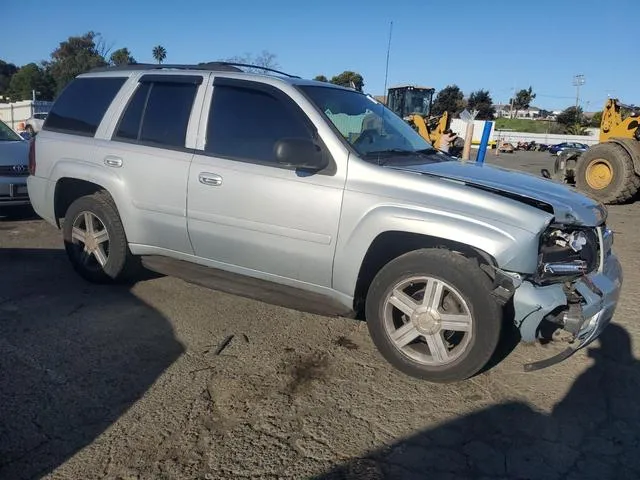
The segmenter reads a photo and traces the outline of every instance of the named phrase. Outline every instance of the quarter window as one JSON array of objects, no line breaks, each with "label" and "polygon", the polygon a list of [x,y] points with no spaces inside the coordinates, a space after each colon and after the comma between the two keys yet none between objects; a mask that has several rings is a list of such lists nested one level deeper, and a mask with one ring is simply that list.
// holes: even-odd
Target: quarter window
[{"label": "quarter window", "polygon": [[266,92],[247,88],[226,86],[215,86],[209,116],[207,130],[206,152],[218,156],[262,163],[276,163],[274,148],[276,142],[285,138],[304,138],[311,139],[310,133],[301,117],[295,113],[285,102]]},{"label": "quarter window", "polygon": [[45,121],[42,129],[85,136],[94,136],[109,106],[126,80],[120,77],[93,77],[91,78],[78,78],[72,81],[64,90],[54,104]]}]

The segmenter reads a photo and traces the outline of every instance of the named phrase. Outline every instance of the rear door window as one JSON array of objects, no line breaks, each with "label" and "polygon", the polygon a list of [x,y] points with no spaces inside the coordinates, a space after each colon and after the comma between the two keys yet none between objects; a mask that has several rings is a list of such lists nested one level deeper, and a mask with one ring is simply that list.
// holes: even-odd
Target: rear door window
[{"label": "rear door window", "polygon": [[198,87],[196,83],[167,82],[163,81],[151,81],[140,84],[123,113],[113,138],[117,140],[132,141],[153,146],[184,147],[189,120]]},{"label": "rear door window", "polygon": [[77,78],[66,87],[54,104],[44,123],[43,130],[55,131],[84,136],[94,136],[109,106],[126,80],[124,77],[92,77],[88,78]]}]

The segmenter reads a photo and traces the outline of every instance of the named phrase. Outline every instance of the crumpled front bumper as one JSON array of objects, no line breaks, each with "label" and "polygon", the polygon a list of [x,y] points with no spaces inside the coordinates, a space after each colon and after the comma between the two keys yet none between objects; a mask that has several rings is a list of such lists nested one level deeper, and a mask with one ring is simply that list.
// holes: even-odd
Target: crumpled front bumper
[{"label": "crumpled front bumper", "polygon": [[[573,285],[581,298],[578,317],[574,318],[575,338],[567,349],[554,357],[538,362],[525,365],[525,370],[530,371],[550,366],[564,360],[594,341],[611,321],[618,303],[623,280],[622,267],[616,255],[609,251],[599,270],[575,281]],[[537,286],[528,281],[523,281],[514,294],[515,323],[520,330],[523,342],[533,342],[538,338],[541,321],[569,304],[562,283],[546,286]]]}]

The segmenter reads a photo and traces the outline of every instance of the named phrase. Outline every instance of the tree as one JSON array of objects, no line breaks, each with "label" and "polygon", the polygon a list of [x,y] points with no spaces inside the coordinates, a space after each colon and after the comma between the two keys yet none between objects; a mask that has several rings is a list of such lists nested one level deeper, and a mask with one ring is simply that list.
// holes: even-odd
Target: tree
[{"label": "tree", "polygon": [[457,115],[463,111],[465,107],[464,95],[460,88],[456,85],[450,85],[439,91],[434,101],[432,111],[434,115],[440,115],[447,111],[452,116]]},{"label": "tree", "polygon": [[566,109],[558,115],[556,119],[558,123],[567,127],[574,125],[579,123],[579,119],[582,118],[582,109],[579,107],[571,106]]},{"label": "tree", "polygon": [[315,81],[328,82],[329,82],[328,78],[326,76],[322,75],[317,75],[314,79]]},{"label": "tree", "polygon": [[467,108],[479,111],[476,118],[479,120],[493,120],[496,112],[489,91],[485,90],[478,90],[470,94],[467,104]]},{"label": "tree", "polygon": [[356,90],[362,92],[364,85],[364,81],[362,76],[358,73],[351,71],[345,71],[331,78],[330,83],[346,87],[351,87],[353,82]]},{"label": "tree", "polygon": [[22,67],[12,76],[9,88],[9,95],[13,101],[28,100],[32,98],[34,89],[37,93],[37,98],[44,100],[52,100],[55,94],[55,82],[49,73],[35,63],[31,63]]},{"label": "tree", "polygon": [[[534,94],[531,86],[527,89],[523,89],[517,92],[515,98],[511,99],[515,112],[515,118],[519,110],[524,110],[528,109],[531,103],[536,97],[535,92]],[[513,114],[511,118],[514,118]]]},{"label": "tree", "polygon": [[[278,69],[279,65],[276,59],[276,55],[264,49],[261,53],[255,56],[250,53],[246,53],[243,55],[238,55],[221,60],[226,62],[250,65],[255,65],[256,67],[260,67],[274,69]],[[260,68],[242,67],[248,72],[259,73],[265,71]]]},{"label": "tree", "polygon": [[602,111],[598,111],[600,112],[597,112],[591,117],[590,124],[591,127],[600,128],[602,119]]},{"label": "tree", "polygon": [[0,96],[4,96],[8,94],[9,87],[12,76],[19,70],[14,64],[5,62],[0,59]]},{"label": "tree", "polygon": [[135,64],[136,60],[132,56],[128,49],[126,48],[121,48],[113,52],[110,57],[110,63],[115,66],[122,65],[131,64]]},{"label": "tree", "polygon": [[65,41],[60,43],[58,48],[51,53],[51,61],[45,64],[46,69],[51,75],[55,81],[57,93],[59,92],[72,80],[78,75],[86,72],[94,68],[107,65],[107,63],[103,55],[108,51],[99,35],[92,31],[90,31],[81,36],[74,36],[70,37]]},{"label": "tree", "polygon": [[589,135],[589,133],[585,128],[585,127],[578,123],[574,123],[576,124],[571,125],[566,129],[566,133],[570,135],[585,135],[583,136]]},{"label": "tree", "polygon": [[158,45],[153,48],[152,53],[154,58],[157,62],[159,64],[163,63],[163,62],[166,58],[167,54],[166,50],[163,46],[159,45]]}]

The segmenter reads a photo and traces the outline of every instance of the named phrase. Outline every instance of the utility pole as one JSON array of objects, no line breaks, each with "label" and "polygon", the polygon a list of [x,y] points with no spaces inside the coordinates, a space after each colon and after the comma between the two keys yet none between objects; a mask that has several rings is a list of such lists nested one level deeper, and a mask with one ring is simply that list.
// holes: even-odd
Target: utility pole
[{"label": "utility pole", "polygon": [[512,95],[510,101],[510,118],[514,119],[513,115],[513,111],[515,98],[515,89],[516,91],[515,84],[512,90]]},{"label": "utility pole", "polygon": [[575,109],[576,117],[576,124],[578,124],[580,120],[579,111],[578,112],[579,105],[579,101],[580,87],[585,84],[585,76],[582,74],[577,74],[579,75],[575,75],[573,80],[573,84],[576,88],[576,107],[575,105],[576,111]]}]

